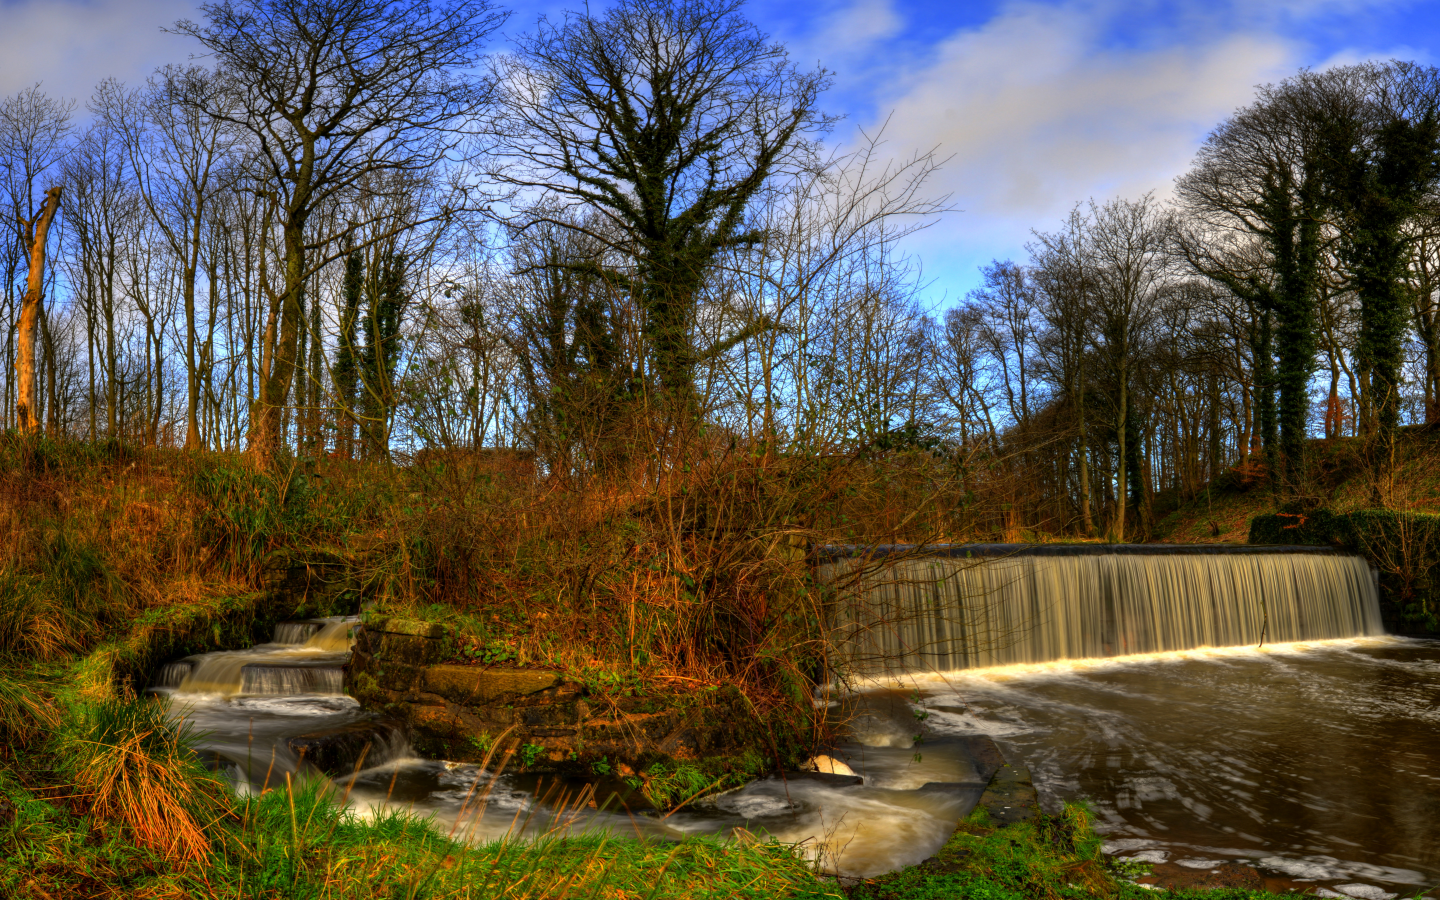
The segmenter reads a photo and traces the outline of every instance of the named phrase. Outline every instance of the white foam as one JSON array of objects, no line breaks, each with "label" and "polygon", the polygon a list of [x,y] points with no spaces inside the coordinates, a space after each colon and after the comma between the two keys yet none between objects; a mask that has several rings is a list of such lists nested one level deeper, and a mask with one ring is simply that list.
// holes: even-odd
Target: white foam
[{"label": "white foam", "polygon": [[989,682],[996,684],[1032,680],[1049,681],[1151,664],[1201,660],[1224,661],[1251,659],[1265,660],[1284,667],[1287,656],[1308,655],[1316,651],[1352,651],[1356,649],[1414,644],[1410,639],[1387,636],[1370,636],[1269,644],[1259,647],[1253,645],[1200,648],[1099,658],[1071,659],[926,673],[916,673],[857,682],[856,687],[863,689],[873,688],[934,690],[938,688],[949,688],[957,691],[973,682]]},{"label": "white foam", "polygon": [[1392,892],[1388,892],[1378,887],[1364,884],[1345,884],[1336,886],[1336,889],[1346,895],[1363,900],[1392,900],[1398,895]]},{"label": "white foam", "polygon": [[1118,857],[1121,862],[1134,862],[1155,864],[1165,862],[1169,855],[1168,851],[1162,850],[1146,850],[1130,855]]},{"label": "white foam", "polygon": [[770,817],[790,813],[799,808],[797,804],[781,796],[759,795],[747,795],[739,796],[731,794],[717,800],[716,807],[746,819]]},{"label": "white foam", "polygon": [[1225,861],[1209,859],[1181,859],[1176,861],[1178,865],[1188,868],[1199,869],[1214,869],[1224,864]]}]

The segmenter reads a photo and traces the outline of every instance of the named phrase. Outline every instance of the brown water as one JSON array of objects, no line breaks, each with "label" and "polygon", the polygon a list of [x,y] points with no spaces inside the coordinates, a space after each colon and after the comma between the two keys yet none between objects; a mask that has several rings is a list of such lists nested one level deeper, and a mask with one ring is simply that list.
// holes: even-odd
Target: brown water
[{"label": "brown water", "polygon": [[990,734],[1007,753],[1028,765],[1046,802],[1088,798],[1112,853],[1205,868],[1230,860],[1256,865],[1272,882],[1375,900],[1440,884],[1440,643],[1384,637],[1271,646],[1192,651],[1137,657],[1002,667],[917,677],[931,726],[940,734]]}]

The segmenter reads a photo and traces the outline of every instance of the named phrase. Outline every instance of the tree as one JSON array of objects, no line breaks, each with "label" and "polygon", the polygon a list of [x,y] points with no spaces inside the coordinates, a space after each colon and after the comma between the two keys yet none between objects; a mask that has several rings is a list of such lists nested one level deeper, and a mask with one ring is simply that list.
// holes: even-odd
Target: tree
[{"label": "tree", "polygon": [[48,234],[59,208],[63,186],[54,183],[37,198],[42,180],[55,177],[51,173],[60,160],[69,132],[73,103],[49,98],[36,85],[0,102],[0,170],[10,202],[10,211],[27,264],[26,288],[22,300],[16,337],[16,425],[22,433],[34,433],[41,429],[41,409],[38,393],[36,343],[44,315],[45,262]]},{"label": "tree", "polygon": [[1046,325],[1038,347],[1041,357],[1053,380],[1059,384],[1061,397],[1075,429],[1077,484],[1082,533],[1090,535],[1094,530],[1091,495],[1090,446],[1086,417],[1087,361],[1092,347],[1091,318],[1095,282],[1090,260],[1087,233],[1088,222],[1078,205],[1068,217],[1063,228],[1055,232],[1035,232],[1036,242],[1029,247],[1032,259],[1031,277],[1036,287],[1039,315]]},{"label": "tree", "polygon": [[[377,176],[429,171],[457,145],[456,126],[485,102],[485,85],[467,73],[477,64],[480,44],[504,19],[486,2],[368,2],[333,0],[293,3],[276,0],[222,0],[202,6],[208,24],[180,21],[173,30],[198,40],[211,52],[236,99],[235,105],[196,101],[205,113],[249,132],[258,190],[266,195],[281,230],[283,267],[280,290],[267,288],[275,327],[267,330],[262,355],[269,359],[252,415],[250,447],[263,466],[272,461],[282,442],[283,413],[294,377],[303,319],[302,294],[307,280],[324,263],[343,254],[337,239],[356,232],[362,223],[336,225],[340,232],[319,233],[314,211],[361,188],[408,181]],[[449,205],[434,215],[451,215]]]},{"label": "tree", "polygon": [[1134,379],[1142,345],[1148,338],[1147,332],[1157,312],[1169,266],[1169,244],[1174,222],[1149,193],[1136,201],[1113,200],[1101,205],[1091,204],[1088,234],[1095,288],[1093,308],[1100,352],[1110,386],[1116,451],[1115,483],[1116,509],[1109,529],[1112,540],[1123,540],[1126,533],[1126,505],[1124,494],[1137,470],[1138,420],[1134,419]]},{"label": "tree", "polygon": [[362,428],[365,439],[365,456],[374,459],[388,459],[390,428],[395,402],[395,376],[401,348],[400,325],[408,299],[405,289],[406,257],[400,253],[389,252],[382,255],[370,284],[368,309],[362,320],[364,343],[360,358],[359,372],[363,395],[361,405],[365,412]]},{"label": "tree", "polygon": [[[705,281],[722,252],[761,244],[764,232],[748,225],[748,214],[776,177],[815,165],[814,136],[831,123],[815,106],[828,78],[823,71],[799,72],[784,51],[739,14],[739,0],[623,0],[602,13],[571,13],[559,24],[542,18],[536,32],[519,39],[515,53],[497,59],[494,76],[503,90],[490,130],[504,165],[495,176],[519,190],[549,197],[556,214],[527,212],[528,220],[580,231],[629,260],[627,268],[605,274],[620,279],[640,301],[649,365],[677,423],[697,415],[694,372],[697,361],[723,352],[766,326],[754,321],[707,347],[694,347],[695,316]],[[576,206],[594,210],[605,227],[591,227],[587,218],[558,212]]]},{"label": "tree", "polygon": [[1274,379],[1278,393],[1279,455],[1282,485],[1289,491],[1297,490],[1308,418],[1308,390],[1317,348],[1316,301],[1328,204],[1323,180],[1324,120],[1356,107],[1362,95],[1354,67],[1319,73],[1304,71],[1287,81],[1261,88],[1257,102],[1241,110],[1210,134],[1198,154],[1194,168],[1177,181],[1177,193],[1189,216],[1213,233],[1236,232],[1260,239],[1264,255],[1263,266],[1238,272],[1201,253],[1190,255],[1195,268],[1260,306],[1261,346],[1268,343],[1272,313],[1277,364]]},{"label": "tree", "polygon": [[202,380],[197,350],[196,294],[208,209],[237,136],[229,124],[203,110],[224,111],[232,102],[224,79],[201,67],[165,66],[154,75],[144,89],[127,93],[114,80],[101,83],[92,106],[103,122],[124,137],[128,160],[147,211],[180,265],[180,285],[185,316],[186,418],[185,448],[201,448],[200,391]]},{"label": "tree", "polygon": [[1357,67],[1356,78],[1367,87],[1365,105],[1329,111],[1325,118],[1326,177],[1341,227],[1341,256],[1360,302],[1360,330],[1356,356],[1361,369],[1369,372],[1377,445],[1374,459],[1376,500],[1387,501],[1380,484],[1392,463],[1395,429],[1398,425],[1403,355],[1402,342],[1410,312],[1410,267],[1419,234],[1408,227],[1440,179],[1440,70],[1409,64]]},{"label": "tree", "polygon": [[356,403],[358,370],[357,361],[360,349],[358,327],[364,287],[364,257],[360,251],[352,249],[346,254],[342,290],[342,301],[335,363],[331,374],[336,402],[336,450],[347,459],[355,458],[355,420],[352,412]]}]

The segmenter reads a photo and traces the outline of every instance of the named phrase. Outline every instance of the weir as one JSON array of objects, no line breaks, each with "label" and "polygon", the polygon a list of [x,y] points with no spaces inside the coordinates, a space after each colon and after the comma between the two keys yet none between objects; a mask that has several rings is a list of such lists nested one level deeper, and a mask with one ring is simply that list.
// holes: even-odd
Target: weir
[{"label": "weir", "polygon": [[1320,548],[1186,545],[990,545],[937,547],[826,548],[817,563],[817,576],[835,587],[839,596],[830,615],[833,636],[854,675],[872,678],[985,667],[1219,647],[1356,637],[1383,634],[1375,581],[1363,557]]}]

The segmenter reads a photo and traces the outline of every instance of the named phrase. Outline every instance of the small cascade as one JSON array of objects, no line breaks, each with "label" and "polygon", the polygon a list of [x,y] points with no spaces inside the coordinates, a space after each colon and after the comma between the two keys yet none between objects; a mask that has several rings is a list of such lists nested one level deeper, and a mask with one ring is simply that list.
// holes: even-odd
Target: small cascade
[{"label": "small cascade", "polygon": [[856,674],[870,677],[1194,649],[1382,635],[1377,592],[1366,562],[1359,556],[1310,549],[1250,548],[1207,550],[1186,547],[1091,545],[1063,546],[985,545],[943,549],[935,555],[894,557],[830,556],[817,569],[848,598],[837,607],[832,631]]},{"label": "small cascade", "polygon": [[343,670],[352,642],[351,634],[359,619],[352,617],[277,623],[273,642],[245,650],[211,652],[167,664],[157,674],[153,689],[167,689],[179,694],[216,694],[226,696],[334,695],[343,693]]},{"label": "small cascade", "polygon": [[275,627],[273,643],[284,645],[303,645],[323,627],[320,622],[279,622]]},{"label": "small cascade", "polygon": [[188,659],[164,664],[156,674],[154,686],[164,688],[178,688],[194,669],[194,663]]},{"label": "small cascade", "polygon": [[254,655],[246,652],[217,652],[201,655],[182,662],[189,663],[192,667],[177,686],[178,693],[193,694],[234,694],[240,691],[243,680],[243,670],[248,663],[254,661]]},{"label": "small cascade", "polygon": [[305,648],[329,652],[349,652],[353,643],[352,631],[358,620],[351,618],[328,620],[303,643]]},{"label": "small cascade", "polygon": [[343,694],[343,668],[339,666],[309,666],[274,664],[246,664],[241,670],[240,693],[247,695],[262,695],[277,696],[301,694]]}]

